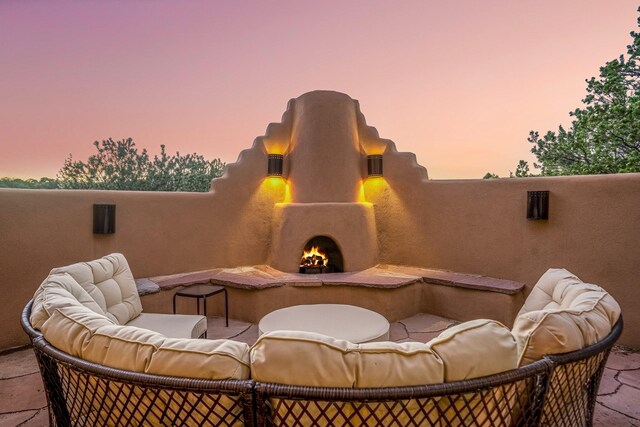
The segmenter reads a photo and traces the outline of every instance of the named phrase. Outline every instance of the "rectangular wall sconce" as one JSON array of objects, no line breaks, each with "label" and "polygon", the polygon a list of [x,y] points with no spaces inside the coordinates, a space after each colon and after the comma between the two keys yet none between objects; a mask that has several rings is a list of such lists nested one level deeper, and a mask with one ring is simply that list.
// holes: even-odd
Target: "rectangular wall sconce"
[{"label": "rectangular wall sconce", "polygon": [[283,172],[283,160],[284,156],[281,154],[268,154],[268,165],[267,176],[282,176]]},{"label": "rectangular wall sconce", "polygon": [[111,234],[115,233],[116,205],[112,204],[93,204],[93,234]]},{"label": "rectangular wall sconce", "polygon": [[369,177],[374,177],[383,176],[383,155],[367,155],[367,173]]},{"label": "rectangular wall sconce", "polygon": [[536,220],[548,220],[549,210],[549,191],[527,191],[527,219]]}]

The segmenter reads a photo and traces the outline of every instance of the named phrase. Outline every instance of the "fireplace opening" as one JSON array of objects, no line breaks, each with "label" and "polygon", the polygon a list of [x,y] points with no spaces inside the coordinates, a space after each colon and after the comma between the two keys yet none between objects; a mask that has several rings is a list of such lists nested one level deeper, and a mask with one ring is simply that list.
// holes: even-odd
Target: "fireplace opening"
[{"label": "fireplace opening", "polygon": [[326,273],[343,272],[343,260],[341,252],[338,246],[331,238],[324,236],[315,236],[305,245],[301,259],[299,272],[306,274],[319,274]]}]

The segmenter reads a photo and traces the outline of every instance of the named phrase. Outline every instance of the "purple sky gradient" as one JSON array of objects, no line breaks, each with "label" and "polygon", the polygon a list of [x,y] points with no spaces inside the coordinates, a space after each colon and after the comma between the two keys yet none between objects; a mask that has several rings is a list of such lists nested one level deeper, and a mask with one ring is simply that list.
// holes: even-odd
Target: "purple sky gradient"
[{"label": "purple sky gradient", "polygon": [[568,112],[579,106],[585,92],[585,78],[597,75],[601,65],[626,51],[630,31],[636,29],[637,5],[627,0],[453,1],[142,1],[58,1],[11,0],[0,2],[0,176],[27,177],[55,176],[69,154],[84,161],[94,151],[93,140],[132,137],[138,146],[156,154],[161,143],[172,153],[198,153],[230,162],[274,121],[279,121],[289,99],[315,89],[338,90],[358,99],[369,124],[378,128],[381,136],[395,141],[399,151],[413,151],[433,179],[480,178],[488,171],[507,176],[520,159],[533,160],[526,138],[530,129],[545,131],[569,122]]}]

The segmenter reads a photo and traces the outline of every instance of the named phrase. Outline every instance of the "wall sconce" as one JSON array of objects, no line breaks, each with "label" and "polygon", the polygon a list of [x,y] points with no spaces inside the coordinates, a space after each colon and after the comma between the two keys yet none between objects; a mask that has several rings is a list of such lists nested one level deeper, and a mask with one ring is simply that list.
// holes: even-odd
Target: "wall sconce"
[{"label": "wall sconce", "polygon": [[548,220],[549,208],[549,191],[527,191],[527,219],[536,220]]},{"label": "wall sconce", "polygon": [[383,155],[367,155],[367,173],[369,177],[374,177],[383,176]]},{"label": "wall sconce", "polygon": [[268,154],[268,165],[267,176],[282,176],[283,172],[283,162],[284,156],[281,154]]},{"label": "wall sconce", "polygon": [[93,234],[111,234],[115,233],[115,225],[116,205],[112,204],[93,204]]}]

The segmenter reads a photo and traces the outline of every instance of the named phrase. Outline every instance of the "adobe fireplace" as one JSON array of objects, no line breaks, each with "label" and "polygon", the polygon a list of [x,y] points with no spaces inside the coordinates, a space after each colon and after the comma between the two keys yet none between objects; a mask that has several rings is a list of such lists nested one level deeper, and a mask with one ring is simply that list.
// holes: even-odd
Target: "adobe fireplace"
[{"label": "adobe fireplace", "polygon": [[333,240],[326,236],[318,236],[313,238],[305,245],[300,262],[300,273],[311,274],[333,273],[343,271],[343,263],[341,251]]},{"label": "adobe fireplace", "polygon": [[[265,135],[256,138],[252,147],[241,152],[236,163],[227,165],[224,176],[212,181],[212,190],[229,200],[238,200],[233,216],[234,228],[228,231],[239,230],[242,235],[238,240],[258,242],[258,252],[247,253],[241,244],[236,249],[237,253],[226,251],[229,262],[244,264],[264,263],[277,270],[288,273],[307,273],[350,272],[366,270],[385,260],[379,249],[385,244],[388,253],[403,253],[405,249],[400,235],[411,232],[411,224],[420,217],[404,210],[403,197],[409,197],[407,191],[428,178],[426,170],[418,165],[413,154],[398,152],[393,142],[379,137],[375,128],[368,126],[357,101],[344,94],[330,91],[313,91],[290,101],[280,123],[270,123]],[[388,233],[401,225],[401,233]],[[375,159],[377,167],[367,167]]]}]

